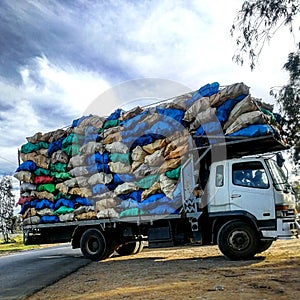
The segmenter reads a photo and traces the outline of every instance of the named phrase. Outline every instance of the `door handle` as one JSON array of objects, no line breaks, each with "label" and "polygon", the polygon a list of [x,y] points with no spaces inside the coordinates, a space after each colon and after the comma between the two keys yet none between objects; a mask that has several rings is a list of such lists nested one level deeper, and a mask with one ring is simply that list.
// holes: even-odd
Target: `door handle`
[{"label": "door handle", "polygon": [[232,193],[231,198],[238,198],[242,196],[239,194],[233,194]]}]

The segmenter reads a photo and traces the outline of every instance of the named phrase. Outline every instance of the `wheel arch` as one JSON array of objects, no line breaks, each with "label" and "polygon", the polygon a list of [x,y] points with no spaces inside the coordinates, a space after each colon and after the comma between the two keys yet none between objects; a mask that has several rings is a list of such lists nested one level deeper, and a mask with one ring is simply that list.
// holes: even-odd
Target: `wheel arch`
[{"label": "wheel arch", "polygon": [[210,215],[210,218],[212,218],[211,239],[211,240],[213,244],[217,244],[217,238],[219,230],[226,224],[233,221],[243,221],[251,226],[256,230],[259,235],[261,235],[257,223],[257,219],[251,214],[247,212],[243,211],[239,211],[235,212],[225,213],[218,214],[220,213],[215,213]]}]

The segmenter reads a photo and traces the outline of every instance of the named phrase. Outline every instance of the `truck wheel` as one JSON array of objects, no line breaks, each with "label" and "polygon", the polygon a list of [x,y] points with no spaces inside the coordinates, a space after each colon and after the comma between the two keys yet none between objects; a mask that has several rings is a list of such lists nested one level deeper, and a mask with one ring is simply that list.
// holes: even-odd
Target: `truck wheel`
[{"label": "truck wheel", "polygon": [[257,252],[259,244],[259,240],[258,233],[248,224],[242,221],[231,221],[224,224],[219,231],[217,239],[218,246],[221,252],[227,257],[233,260],[239,260],[250,259],[254,257]]},{"label": "truck wheel", "polygon": [[265,241],[259,241],[259,243],[257,253],[261,253],[261,252],[265,251],[270,248],[273,242],[273,240],[269,240]]},{"label": "truck wheel", "polygon": [[141,241],[136,242],[127,244],[125,244],[121,245],[116,251],[119,255],[124,256],[136,254],[141,252],[143,248],[143,242]]},{"label": "truck wheel", "polygon": [[80,241],[80,245],[81,251],[85,258],[87,258],[96,261],[103,259],[105,259],[107,247],[106,241],[104,235],[99,230],[94,228],[90,228],[85,231],[82,236]]}]

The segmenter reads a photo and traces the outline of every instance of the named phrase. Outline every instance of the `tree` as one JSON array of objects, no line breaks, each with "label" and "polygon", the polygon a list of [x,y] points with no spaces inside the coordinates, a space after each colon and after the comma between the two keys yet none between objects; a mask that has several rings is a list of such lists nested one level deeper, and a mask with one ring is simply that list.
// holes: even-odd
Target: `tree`
[{"label": "tree", "polygon": [[12,192],[12,181],[10,176],[6,176],[1,178],[0,185],[0,232],[2,233],[3,237],[5,243],[9,242],[9,234],[12,233],[14,222],[13,209],[15,201],[14,196]]},{"label": "tree", "polygon": [[[237,14],[231,29],[231,35],[235,37],[237,47],[237,51],[233,57],[234,61],[239,64],[243,65],[244,61],[244,56],[248,55],[250,68],[254,70],[260,54],[266,42],[270,40],[279,29],[284,26],[288,27],[291,34],[295,31],[295,19],[300,13],[300,0],[251,0],[244,2],[241,9]],[[289,71],[289,79],[288,83],[277,90],[273,89],[269,93],[275,97],[285,121],[284,128],[285,135],[293,149],[292,153],[293,159],[297,167],[299,167],[300,147],[300,103],[299,99],[300,85],[300,44],[296,43],[294,51],[289,54],[287,61],[283,66],[284,70]]]}]

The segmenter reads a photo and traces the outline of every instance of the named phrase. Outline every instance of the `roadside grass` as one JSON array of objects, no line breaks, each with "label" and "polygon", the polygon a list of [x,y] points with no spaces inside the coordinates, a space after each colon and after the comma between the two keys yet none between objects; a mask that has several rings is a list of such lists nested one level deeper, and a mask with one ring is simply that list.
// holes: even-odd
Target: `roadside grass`
[{"label": "roadside grass", "polygon": [[5,255],[16,252],[26,250],[36,249],[39,248],[39,245],[29,245],[27,246],[23,244],[23,238],[22,234],[18,234],[11,237],[11,238],[9,243],[4,243],[4,240],[0,238],[0,256],[3,255]]}]

